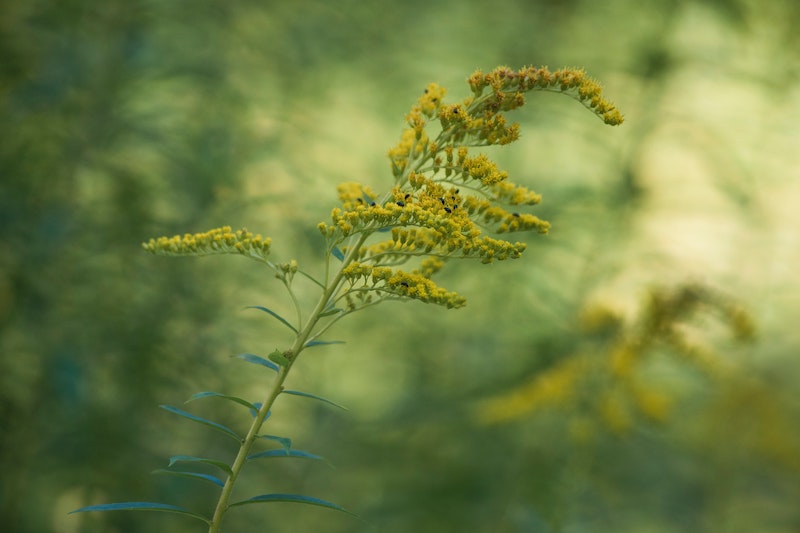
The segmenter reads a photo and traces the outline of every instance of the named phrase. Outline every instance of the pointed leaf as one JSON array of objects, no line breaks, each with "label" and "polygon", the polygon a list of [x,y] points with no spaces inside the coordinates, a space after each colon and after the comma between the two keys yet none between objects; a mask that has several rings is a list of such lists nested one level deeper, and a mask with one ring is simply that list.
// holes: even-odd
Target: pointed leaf
[{"label": "pointed leaf", "polygon": [[315,346],[323,345],[340,344],[345,344],[345,341],[333,340],[335,341],[324,341],[314,340],[306,343],[305,346],[307,348]]},{"label": "pointed leaf", "polygon": [[323,290],[326,289],[325,285],[323,284],[312,276],[305,272],[301,270],[298,270],[298,274],[299,273],[323,289]]},{"label": "pointed leaf", "polygon": [[251,403],[241,398],[233,396],[210,391],[205,391],[193,395],[184,403],[188,403],[195,400],[204,398],[209,397],[217,397],[229,400],[244,406],[252,410],[257,410],[257,408]]},{"label": "pointed leaf", "polygon": [[270,440],[275,441],[279,443],[286,449],[291,449],[292,443],[290,438],[281,437],[272,435],[259,435],[256,437]]},{"label": "pointed leaf", "polygon": [[300,450],[286,449],[279,449],[275,450],[270,450],[253,454],[247,456],[247,460],[266,458],[273,458],[286,457],[301,458],[319,460],[324,460],[323,457]]},{"label": "pointed leaf", "polygon": [[248,306],[247,308],[260,310],[269,314],[281,322],[292,330],[293,332],[298,333],[298,330],[293,326],[284,318],[270,309],[263,306]]},{"label": "pointed leaf", "polygon": [[346,411],[350,410],[346,407],[341,405],[326,398],[316,395],[299,391],[291,390],[283,390],[282,393],[293,395],[305,397],[317,400],[331,405]]},{"label": "pointed leaf", "polygon": [[358,515],[340,506],[327,501],[312,497],[295,494],[264,494],[245,500],[230,504],[230,507],[254,503],[285,502],[300,503],[318,506],[340,511],[360,519]]},{"label": "pointed leaf", "polygon": [[184,455],[178,455],[170,458],[168,466],[172,466],[177,463],[183,462],[190,463],[200,463],[212,465],[220,469],[229,475],[232,475],[231,467],[226,463],[221,461],[210,459]]},{"label": "pointed leaf", "polygon": [[319,315],[321,317],[325,317],[340,313],[344,311],[344,309],[336,307],[326,310]]},{"label": "pointed leaf", "polygon": [[[258,414],[258,412],[261,408],[263,404],[262,402],[257,402],[253,404],[253,409],[249,410],[253,418],[255,418]],[[267,411],[264,420],[265,421],[269,419],[271,415],[271,411]]]},{"label": "pointed leaf", "polygon": [[69,514],[75,513],[97,511],[143,510],[146,511],[159,511],[185,515],[198,519],[210,525],[210,520],[201,515],[176,506],[158,503],[146,502],[124,502],[119,503],[95,505],[84,507],[70,512]]},{"label": "pointed leaf", "polygon": [[224,487],[224,482],[215,476],[207,474],[193,472],[169,470],[165,469],[160,469],[152,472],[155,474],[166,474],[190,478],[200,479],[211,482],[220,487]]},{"label": "pointed leaf", "polygon": [[340,248],[335,246],[332,250],[332,255],[341,261],[345,260],[344,259],[344,255]]},{"label": "pointed leaf", "polygon": [[242,438],[232,430],[220,424],[197,416],[169,405],[160,405],[161,408],[190,420],[207,426],[217,430],[229,436],[238,442],[242,442]]},{"label": "pointed leaf", "polygon": [[242,359],[246,361],[254,364],[258,364],[266,367],[277,372],[280,370],[278,366],[264,358],[257,355],[248,353],[245,353],[234,356],[234,357]]}]

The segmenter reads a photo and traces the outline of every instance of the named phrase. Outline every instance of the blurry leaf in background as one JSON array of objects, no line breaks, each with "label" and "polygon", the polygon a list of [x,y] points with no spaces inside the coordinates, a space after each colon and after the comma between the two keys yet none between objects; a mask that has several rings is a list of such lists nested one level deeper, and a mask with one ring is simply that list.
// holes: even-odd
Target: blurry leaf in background
[{"label": "blurry leaf in background", "polygon": [[[180,27],[176,18],[162,17],[151,1],[90,4],[83,2],[30,2],[5,4],[1,10],[3,71],[0,116],[2,122],[0,204],[0,276],[6,289],[0,341],[2,356],[0,415],[3,421],[2,459],[6,472],[0,485],[2,525],[10,531],[48,531],[57,523],[70,523],[48,507],[76,484],[91,492],[113,486],[112,480],[125,480],[118,490],[143,493],[153,480],[140,476],[162,446],[152,435],[167,435],[172,424],[155,416],[154,407],[169,388],[181,383],[186,359],[210,362],[196,367],[197,377],[212,381],[222,334],[203,329],[220,321],[219,284],[198,283],[185,265],[164,265],[142,253],[139,242],[159,231],[209,222],[221,190],[237,188],[243,146],[236,125],[241,104],[225,75],[224,43],[208,47],[220,34],[189,33],[178,40],[169,34]],[[108,527],[129,523],[125,517],[108,517]],[[190,54],[180,52],[185,46],[196,46]],[[204,15],[195,11],[195,23]]]}]

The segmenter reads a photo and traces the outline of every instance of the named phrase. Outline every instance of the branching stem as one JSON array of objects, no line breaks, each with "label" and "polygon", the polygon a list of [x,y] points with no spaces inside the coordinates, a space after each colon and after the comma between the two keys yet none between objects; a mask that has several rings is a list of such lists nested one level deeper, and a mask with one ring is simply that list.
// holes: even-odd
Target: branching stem
[{"label": "branching stem", "polygon": [[361,235],[357,244],[348,251],[338,272],[324,289],[317,304],[306,322],[298,332],[294,342],[289,352],[288,365],[280,367],[268,390],[266,397],[253,420],[245,437],[242,441],[238,453],[231,466],[231,472],[220,493],[215,510],[210,523],[208,533],[220,533],[223,519],[228,509],[231,496],[239,475],[245,464],[255,441],[258,437],[260,429],[275,401],[283,390],[283,385],[293,364],[309,340],[318,336],[319,332],[315,335],[314,330],[322,315],[339,290],[343,279],[342,270],[355,259],[357,251],[369,235]]}]

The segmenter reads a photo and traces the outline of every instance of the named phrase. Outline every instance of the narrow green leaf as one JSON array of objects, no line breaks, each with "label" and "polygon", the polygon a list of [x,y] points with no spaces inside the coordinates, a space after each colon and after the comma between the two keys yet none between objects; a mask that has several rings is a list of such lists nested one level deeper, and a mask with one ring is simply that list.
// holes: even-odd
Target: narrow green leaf
[{"label": "narrow green leaf", "polygon": [[315,341],[310,341],[305,344],[306,348],[314,346],[322,345],[339,344],[345,344],[345,341],[333,340],[335,341],[325,341],[313,340]]},{"label": "narrow green leaf", "polygon": [[341,261],[345,260],[344,259],[344,255],[340,248],[335,246],[332,250],[332,255]]},{"label": "narrow green leaf", "polygon": [[166,474],[178,476],[183,477],[199,479],[211,482],[220,487],[224,487],[224,482],[215,476],[207,474],[192,472],[171,470],[163,469],[156,470],[152,472],[155,474]]},{"label": "narrow green leaf", "polygon": [[195,400],[210,397],[217,397],[229,400],[244,406],[249,409],[257,411],[257,408],[251,403],[241,398],[233,396],[215,392],[209,391],[205,391],[193,395],[184,403],[188,403]]},{"label": "narrow green leaf", "polygon": [[234,357],[242,359],[246,361],[254,364],[258,364],[266,367],[277,372],[280,370],[278,366],[264,358],[257,355],[248,353],[245,353],[234,356]]},{"label": "narrow green leaf", "polygon": [[299,391],[291,390],[283,390],[282,393],[293,395],[305,397],[317,400],[331,405],[346,411],[350,410],[346,407],[326,398],[313,394]]},{"label": "narrow green leaf", "polygon": [[207,426],[217,430],[229,436],[238,442],[242,442],[242,438],[232,430],[220,424],[197,416],[169,405],[160,405],[161,408],[190,420]]},{"label": "narrow green leaf", "polygon": [[330,309],[326,310],[319,315],[321,317],[325,317],[340,313],[344,311],[342,308],[335,307]]},{"label": "narrow green leaf", "polygon": [[281,316],[268,308],[261,306],[249,306],[246,308],[256,309],[260,310],[269,314],[281,322],[292,330],[293,332],[298,333],[298,330],[293,326],[285,319]]},{"label": "narrow green leaf", "polygon": [[230,507],[255,503],[283,502],[298,503],[313,505],[328,508],[342,512],[360,519],[358,515],[340,506],[327,501],[312,497],[295,494],[264,494],[245,500],[230,504]]},{"label": "narrow green leaf", "polygon": [[290,438],[281,437],[272,435],[259,435],[256,437],[274,441],[280,443],[286,450],[291,449],[292,443]]},{"label": "narrow green leaf", "polygon": [[323,284],[312,276],[305,272],[301,270],[298,270],[298,274],[299,273],[323,289],[323,290],[326,289],[325,285]]},{"label": "narrow green leaf", "polygon": [[277,458],[284,457],[301,458],[319,460],[324,460],[323,457],[300,450],[286,449],[279,449],[275,450],[270,450],[253,454],[247,456],[247,460],[266,458]]},{"label": "narrow green leaf", "polygon": [[271,353],[268,356],[271,361],[277,364],[282,367],[286,367],[290,366],[290,362],[280,351],[276,350]]},{"label": "narrow green leaf", "polygon": [[[258,410],[260,410],[263,404],[262,402],[257,402],[253,404],[254,409],[251,409],[250,412],[253,418],[255,418],[258,414]],[[269,419],[271,415],[271,411],[267,411],[264,420],[265,421]]]},{"label": "narrow green leaf", "polygon": [[148,502],[124,502],[120,503],[94,505],[85,507],[72,511],[68,514],[84,512],[101,511],[116,511],[127,510],[156,511],[167,512],[189,516],[200,520],[210,525],[210,520],[203,516],[180,507],[164,504]]},{"label": "narrow green leaf", "polygon": [[170,467],[178,463],[199,463],[208,464],[216,467],[223,471],[228,475],[232,475],[231,467],[226,463],[221,461],[210,459],[184,455],[178,455],[170,458],[168,467]]}]

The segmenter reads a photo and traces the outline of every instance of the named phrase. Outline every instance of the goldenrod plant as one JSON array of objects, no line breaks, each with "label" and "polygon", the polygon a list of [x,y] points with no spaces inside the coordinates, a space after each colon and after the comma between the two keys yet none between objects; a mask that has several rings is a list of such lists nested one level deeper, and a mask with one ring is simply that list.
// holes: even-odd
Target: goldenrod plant
[{"label": "goldenrod plant", "polygon": [[646,381],[640,370],[662,350],[717,385],[733,376],[735,366],[723,356],[693,337],[687,329],[692,319],[702,315],[707,319],[716,314],[719,322],[727,327],[735,342],[751,342],[755,336],[755,326],[752,318],[742,306],[728,297],[706,286],[694,283],[670,288],[653,288],[647,295],[647,300],[633,324],[626,326],[621,316],[602,306],[587,306],[579,320],[583,335],[598,338],[589,348],[555,361],[553,365],[526,378],[518,385],[478,402],[475,411],[476,419],[487,425],[505,423],[534,416],[544,411],[558,411],[579,422],[575,437],[584,437],[587,429],[586,420],[599,421],[604,428],[617,435],[625,434],[633,428],[637,417],[653,423],[664,423],[668,421],[673,405],[678,399],[675,395]]},{"label": "goldenrod plant", "polygon": [[[549,91],[571,95],[611,126],[624,121],[618,109],[603,97],[601,87],[581,70],[569,68],[551,71],[546,68],[528,67],[516,70],[501,66],[488,73],[477,71],[467,79],[472,94],[459,103],[445,103],[445,88],[431,82],[406,117],[407,126],[399,142],[388,154],[394,185],[379,193],[360,183],[344,183],[338,186],[340,205],[332,209],[329,221],[318,224],[324,248],[324,263],[319,270],[302,267],[293,258],[283,262],[272,260],[272,240],[242,229],[224,227],[201,233],[153,239],[143,244],[145,251],[164,256],[244,255],[271,270],[285,288],[296,311],[291,319],[263,306],[256,307],[292,331],[295,340],[283,350],[275,350],[266,357],[250,354],[239,356],[247,362],[265,367],[274,373],[259,403],[217,392],[199,392],[189,400],[215,398],[229,401],[253,413],[251,424],[243,433],[173,406],[161,406],[173,414],[224,433],[234,441],[239,450],[231,463],[209,458],[182,455],[170,458],[169,467],[159,472],[205,481],[220,487],[215,509],[209,515],[165,503],[135,502],[94,505],[73,511],[149,510],[183,514],[206,523],[209,533],[221,532],[226,513],[239,506],[254,503],[291,502],[320,506],[353,514],[334,503],[302,494],[267,493],[243,499],[233,499],[235,487],[245,465],[268,457],[321,458],[311,453],[293,448],[290,438],[261,433],[277,397],[283,394],[301,395],[337,405],[314,394],[285,388],[286,379],[299,356],[308,348],[338,342],[324,336],[343,317],[385,301],[417,300],[456,309],[466,304],[464,296],[439,286],[432,278],[452,259],[473,259],[485,264],[521,257],[527,244],[499,238],[506,234],[524,232],[548,233],[549,223],[528,212],[542,200],[538,193],[510,181],[508,174],[475,148],[509,144],[519,138],[519,124],[508,122],[504,113],[523,106],[528,92]],[[302,309],[293,287],[298,278],[315,286],[319,296],[311,310]],[[173,467],[199,464],[215,466],[221,477]]]}]

